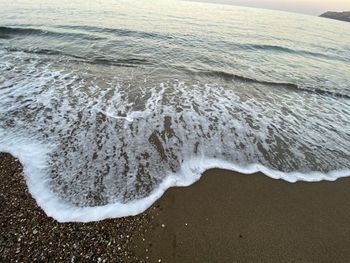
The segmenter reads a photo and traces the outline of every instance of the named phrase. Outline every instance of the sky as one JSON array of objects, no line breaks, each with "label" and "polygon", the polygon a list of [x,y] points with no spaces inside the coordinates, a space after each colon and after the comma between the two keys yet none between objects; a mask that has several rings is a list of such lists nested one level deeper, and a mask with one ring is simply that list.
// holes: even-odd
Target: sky
[{"label": "sky", "polygon": [[236,5],[252,7],[272,9],[294,12],[303,13],[314,15],[319,15],[327,11],[350,11],[350,0],[201,0],[199,1],[207,2],[220,3]]}]

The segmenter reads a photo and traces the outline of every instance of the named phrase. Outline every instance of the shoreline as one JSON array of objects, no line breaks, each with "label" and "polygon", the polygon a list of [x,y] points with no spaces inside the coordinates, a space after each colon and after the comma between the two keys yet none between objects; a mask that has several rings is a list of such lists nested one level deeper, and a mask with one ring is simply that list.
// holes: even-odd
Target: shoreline
[{"label": "shoreline", "polygon": [[52,218],[47,216],[37,204],[28,191],[26,183],[22,173],[22,167],[18,160],[6,153],[0,153],[0,176],[1,180],[0,187],[0,228],[0,262],[7,262],[119,262],[144,262],[134,254],[134,239],[143,237],[150,219],[148,212],[136,216],[86,223],[59,223]]},{"label": "shoreline", "polygon": [[157,227],[152,231],[146,233],[145,238],[153,241],[153,245],[160,249],[150,251],[151,262],[156,262],[158,257],[163,262],[350,262],[350,253],[348,246],[350,242],[350,191],[350,178],[341,178],[336,181],[306,182],[289,183],[285,181],[270,178],[260,173],[249,175],[240,174],[235,172],[217,169],[213,169],[204,173],[201,179],[189,187],[183,188],[171,188],[155,204],[161,210],[153,222]]},{"label": "shoreline", "polygon": [[188,187],[179,187],[168,189],[164,195],[144,213],[131,217],[112,219],[88,223],[59,223],[45,215],[28,192],[22,173],[21,164],[8,154],[0,153],[1,199],[1,218],[0,259],[6,262],[60,261],[83,262],[160,262],[248,262],[331,262],[350,262],[350,253],[347,246],[350,242],[350,191],[350,178],[343,178],[333,182],[326,181],[311,183],[300,182],[294,183],[272,179],[260,173],[249,175],[218,169],[212,169],[205,172],[200,180]]}]

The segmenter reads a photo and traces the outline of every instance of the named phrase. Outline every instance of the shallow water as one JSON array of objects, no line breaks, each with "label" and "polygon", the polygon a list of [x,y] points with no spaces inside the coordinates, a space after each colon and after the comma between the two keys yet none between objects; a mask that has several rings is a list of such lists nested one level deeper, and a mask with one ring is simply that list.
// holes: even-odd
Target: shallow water
[{"label": "shallow water", "polygon": [[221,5],[166,0],[162,1],[109,1],[88,4],[82,1],[55,1],[51,3],[27,1],[0,2],[0,150],[10,152],[20,158],[24,166],[29,189],[46,213],[60,221],[85,221],[136,214],[147,208],[170,186],[187,185],[197,180],[205,169],[218,167],[250,173],[260,170],[269,176],[290,181],[302,180],[306,181],[333,180],[350,174],[350,24],[326,19],[289,13]]}]

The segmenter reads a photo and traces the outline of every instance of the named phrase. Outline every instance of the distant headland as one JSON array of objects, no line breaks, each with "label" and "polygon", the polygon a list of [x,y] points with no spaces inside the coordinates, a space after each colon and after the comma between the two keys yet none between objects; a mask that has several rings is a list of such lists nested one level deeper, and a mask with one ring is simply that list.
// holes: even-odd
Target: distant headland
[{"label": "distant headland", "polygon": [[350,22],[350,11],[338,12],[333,12],[329,11],[325,13],[319,16],[322,17],[333,19],[349,22]]}]

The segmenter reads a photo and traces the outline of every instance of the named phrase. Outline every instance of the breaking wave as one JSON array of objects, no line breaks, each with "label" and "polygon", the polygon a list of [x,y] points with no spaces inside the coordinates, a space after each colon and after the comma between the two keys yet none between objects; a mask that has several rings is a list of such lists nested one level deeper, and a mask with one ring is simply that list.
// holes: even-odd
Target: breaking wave
[{"label": "breaking wave", "polygon": [[62,222],[71,221],[89,221],[137,214],[145,210],[171,186],[186,186],[199,179],[202,172],[210,168],[222,168],[247,173],[260,171],[273,178],[279,178],[292,182],[299,180],[308,181],[332,180],[349,175],[350,138],[349,127],[350,106],[346,98],[321,95],[317,93],[300,93],[284,84],[278,89],[272,89],[270,83],[251,81],[241,81],[221,82],[221,78],[210,78],[213,82],[204,83],[186,78],[179,80],[168,78],[145,79],[138,77],[146,74],[142,68],[115,67],[112,71],[109,65],[92,65],[88,68],[83,64],[68,60],[49,63],[45,54],[31,54],[2,50],[0,68],[3,74],[0,80],[0,150],[9,152],[21,159],[30,191],[47,214]]}]

